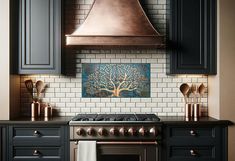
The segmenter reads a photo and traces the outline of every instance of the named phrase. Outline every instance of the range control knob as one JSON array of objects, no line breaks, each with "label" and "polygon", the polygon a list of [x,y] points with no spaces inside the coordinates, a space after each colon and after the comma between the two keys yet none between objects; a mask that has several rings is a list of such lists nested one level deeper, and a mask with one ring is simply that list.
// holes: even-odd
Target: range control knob
[{"label": "range control knob", "polygon": [[119,129],[119,133],[123,136],[127,136],[128,134],[127,128],[126,130],[123,126],[122,128]]},{"label": "range control knob", "polygon": [[87,133],[90,137],[91,136],[95,134],[95,130],[93,128],[89,128],[87,129]]},{"label": "range control knob", "polygon": [[85,135],[85,130],[82,128],[78,128],[76,131],[77,135],[81,136]]},{"label": "range control knob", "polygon": [[143,127],[142,126],[139,130],[139,135],[141,136],[145,136],[147,133],[146,129]]},{"label": "range control knob", "polygon": [[136,129],[132,128],[129,128],[128,132],[130,136],[136,136],[137,134],[137,133]]},{"label": "range control knob", "polygon": [[105,136],[107,134],[105,129],[104,128],[100,128],[98,131],[98,134],[101,136]]},{"label": "range control knob", "polygon": [[156,136],[158,131],[154,128],[154,127],[149,130],[150,135]]},{"label": "range control knob", "polygon": [[110,134],[114,136],[117,136],[118,134],[118,130],[117,129],[113,127],[113,128],[110,129]]}]

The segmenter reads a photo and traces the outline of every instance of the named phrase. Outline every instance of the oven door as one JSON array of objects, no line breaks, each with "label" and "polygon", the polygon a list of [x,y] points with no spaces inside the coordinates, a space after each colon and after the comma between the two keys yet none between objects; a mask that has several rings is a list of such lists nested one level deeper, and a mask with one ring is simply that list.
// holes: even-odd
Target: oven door
[{"label": "oven door", "polygon": [[[157,145],[153,144],[139,144],[139,142],[133,142],[129,143],[121,142],[100,142],[97,146],[97,161],[157,161],[159,160],[158,149]],[[71,142],[70,145],[70,161],[77,161],[77,145],[75,142]]]}]

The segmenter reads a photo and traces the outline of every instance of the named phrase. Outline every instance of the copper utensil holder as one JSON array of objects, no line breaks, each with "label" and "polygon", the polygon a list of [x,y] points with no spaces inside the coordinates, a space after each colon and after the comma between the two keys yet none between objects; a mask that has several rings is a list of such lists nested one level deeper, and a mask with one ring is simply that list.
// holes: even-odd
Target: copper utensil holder
[{"label": "copper utensil holder", "polygon": [[192,118],[193,116],[193,108],[192,104],[188,103],[186,103],[185,106],[185,117],[188,118]]},{"label": "copper utensil holder", "polygon": [[37,102],[34,101],[31,105],[31,118],[36,118],[40,117],[40,104],[41,103]]},{"label": "copper utensil holder", "polygon": [[194,104],[188,103],[186,104],[185,105],[185,116],[187,120],[191,119],[192,117],[196,122],[198,119],[201,115],[201,104],[197,103]]},{"label": "copper utensil holder", "polygon": [[201,104],[197,103],[195,104],[193,104],[193,117],[195,118],[199,118],[201,115]]},{"label": "copper utensil holder", "polygon": [[46,118],[48,118],[52,117],[52,107],[49,105],[45,107],[44,110],[44,117]]}]

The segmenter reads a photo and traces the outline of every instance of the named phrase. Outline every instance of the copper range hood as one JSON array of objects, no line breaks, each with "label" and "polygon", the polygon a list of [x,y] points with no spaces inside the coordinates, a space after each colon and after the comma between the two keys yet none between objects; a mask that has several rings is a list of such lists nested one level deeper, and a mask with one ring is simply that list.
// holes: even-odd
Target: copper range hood
[{"label": "copper range hood", "polygon": [[83,24],[78,28],[70,35],[66,35],[66,45],[85,47],[132,47],[155,48],[164,48],[164,37],[159,34],[155,29],[147,17],[143,9],[140,4],[139,0],[95,0],[95,1],[90,11]]}]

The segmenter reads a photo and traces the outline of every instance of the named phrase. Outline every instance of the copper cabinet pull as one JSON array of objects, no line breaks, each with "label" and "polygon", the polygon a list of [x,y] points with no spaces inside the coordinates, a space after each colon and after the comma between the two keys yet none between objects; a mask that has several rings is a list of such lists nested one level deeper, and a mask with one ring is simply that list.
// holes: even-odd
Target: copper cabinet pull
[{"label": "copper cabinet pull", "polygon": [[40,132],[36,130],[35,130],[33,134],[35,136],[39,137],[40,136]]},{"label": "copper cabinet pull", "polygon": [[191,156],[197,156],[197,152],[196,154],[195,150],[191,149],[190,152]]},{"label": "copper cabinet pull", "polygon": [[34,150],[33,155],[34,156],[40,156],[40,152],[38,150]]},{"label": "copper cabinet pull", "polygon": [[192,136],[196,136],[196,132],[194,130],[190,130],[190,135]]}]

